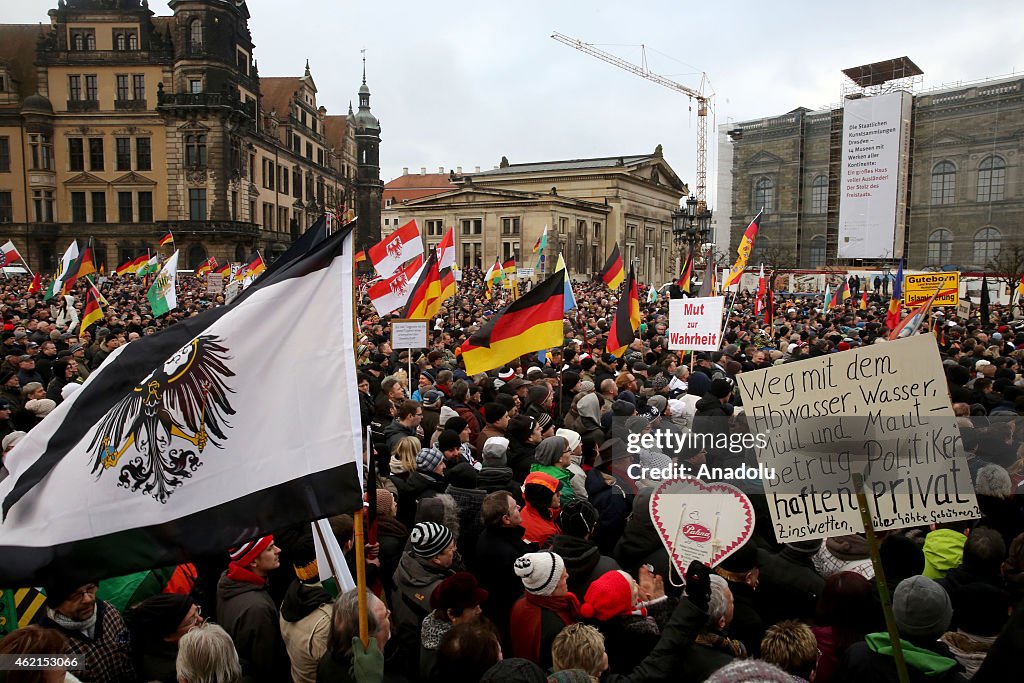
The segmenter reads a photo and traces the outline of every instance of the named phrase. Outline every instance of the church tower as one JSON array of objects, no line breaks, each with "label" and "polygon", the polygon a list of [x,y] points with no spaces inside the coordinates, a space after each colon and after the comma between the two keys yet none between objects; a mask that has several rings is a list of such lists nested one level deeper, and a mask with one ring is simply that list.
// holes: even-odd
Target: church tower
[{"label": "church tower", "polygon": [[381,205],[384,184],[380,178],[379,151],[381,126],[370,110],[370,92],[366,80],[364,54],[363,63],[363,82],[358,92],[359,100],[359,107],[353,118],[358,157],[355,189],[358,226],[356,237],[356,250],[362,250],[381,241]]}]

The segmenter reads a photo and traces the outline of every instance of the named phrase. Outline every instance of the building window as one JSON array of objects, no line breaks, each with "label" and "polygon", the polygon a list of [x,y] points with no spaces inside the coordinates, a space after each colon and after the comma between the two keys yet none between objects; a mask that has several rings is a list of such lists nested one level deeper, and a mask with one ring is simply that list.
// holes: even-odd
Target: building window
[{"label": "building window", "polygon": [[1004,197],[1004,191],[1006,168],[1005,162],[1000,157],[992,155],[985,158],[979,166],[979,170],[977,186],[977,202],[1001,201]]},{"label": "building window", "polygon": [[13,222],[13,204],[12,193],[8,191],[0,191],[0,223],[6,223]]},{"label": "building window", "polygon": [[198,18],[191,21],[189,28],[189,46],[192,53],[198,53],[202,52],[204,39],[203,23]]},{"label": "building window", "polygon": [[482,245],[479,243],[463,243],[463,268],[482,268]]},{"label": "building window", "polygon": [[956,167],[949,161],[944,161],[934,165],[931,175],[931,204],[935,205],[950,204],[954,203],[955,197]]},{"label": "building window", "polygon": [[86,223],[87,218],[86,192],[71,192],[71,207],[72,221],[78,223]]},{"label": "building window", "polygon": [[80,33],[73,33],[71,37],[71,49],[75,51],[80,51],[84,50],[85,44],[84,35]]},{"label": "building window", "polygon": [[294,198],[302,200],[302,174],[300,169],[297,166],[292,173],[292,189]]},{"label": "building window", "polygon": [[519,252],[520,246],[518,241],[502,241],[502,262],[507,261],[510,259],[515,259],[518,263],[519,259]]},{"label": "building window", "polygon": [[927,263],[930,265],[940,265],[952,263],[952,253],[953,239],[951,230],[940,228],[931,232],[928,237],[927,246]]},{"label": "building window", "polygon": [[192,167],[201,166],[205,166],[207,158],[206,153],[206,135],[188,135],[185,139],[185,160],[186,166]]},{"label": "building window", "polygon": [[89,149],[90,171],[104,171],[104,159],[103,138],[89,138]]},{"label": "building window", "polygon": [[756,182],[754,192],[754,204],[752,208],[755,212],[763,209],[766,213],[772,211],[774,207],[774,183],[770,177],[761,177]]},{"label": "building window", "polygon": [[98,90],[97,77],[94,73],[85,75],[86,93],[86,100],[93,101],[98,101]]},{"label": "building window", "polygon": [[828,202],[828,178],[824,175],[819,175],[812,181],[811,196],[811,214],[823,214],[827,212]]},{"label": "building window", "polygon": [[986,266],[998,257],[1001,247],[1001,233],[996,227],[986,227],[981,229],[975,234],[974,241],[974,260],[976,265],[982,266]]},{"label": "building window", "polygon": [[77,29],[71,35],[71,49],[76,51],[89,50],[91,51],[96,49],[95,38],[95,31],[92,29]]},{"label": "building window", "polygon": [[122,191],[117,193],[118,199],[118,219],[120,223],[129,223],[133,222],[133,208],[132,193]]},{"label": "building window", "polygon": [[308,160],[312,161],[313,155],[313,148],[312,143],[307,141],[305,147],[306,151],[305,155]]},{"label": "building window", "polygon": [[84,153],[84,142],[82,138],[68,138],[69,170],[81,172],[85,170]]},{"label": "building window", "polygon": [[133,51],[138,49],[138,37],[135,31],[128,33],[128,49]]},{"label": "building window", "polygon": [[138,194],[138,217],[140,222],[153,222],[153,205],[152,192],[146,191],[140,191]]},{"label": "building window", "polygon": [[33,197],[34,221],[42,223],[52,223],[54,220],[54,194],[52,190],[33,190]]},{"label": "building window", "polygon": [[461,221],[462,233],[464,235],[482,235],[482,219],[464,219]]},{"label": "building window", "polygon": [[601,223],[597,222],[593,222],[593,229],[594,233],[593,236],[594,240],[600,240],[601,236]]},{"label": "building window", "polygon": [[193,94],[197,94],[202,93],[203,89],[202,80],[200,79],[189,79],[189,92]]},{"label": "building window", "polygon": [[809,249],[809,255],[807,264],[809,268],[820,268],[824,266],[826,261],[826,238],[822,235],[817,235],[811,238]]},{"label": "building window", "polygon": [[10,150],[9,137],[5,136],[0,136],[0,172],[10,172]]},{"label": "building window", "polygon": [[115,138],[116,158],[116,170],[121,171],[127,171],[131,170],[131,138]]},{"label": "building window", "polygon": [[73,101],[79,101],[82,99],[81,82],[81,75],[69,75],[69,99]]},{"label": "building window", "polygon": [[92,210],[92,223],[105,223],[107,219],[106,212],[106,196],[105,192],[91,192]]},{"label": "building window", "polygon": [[[439,236],[443,234],[443,220],[427,220],[426,222],[427,234],[429,236]],[[397,225],[398,220],[396,217],[395,224]]]},{"label": "building window", "polygon": [[138,100],[143,100],[146,98],[145,91],[145,76],[142,74],[133,74],[133,99]]},{"label": "building window", "polygon": [[195,221],[206,221],[206,189],[189,189],[189,210],[190,220]]},{"label": "building window", "polygon": [[151,142],[149,138],[136,138],[136,169],[142,171],[147,171],[151,170]]},{"label": "building window", "polygon": [[114,35],[114,49],[119,51],[123,51],[127,50],[127,36],[123,33],[119,32]]},{"label": "building window", "polygon": [[273,228],[274,208],[272,204],[264,202],[263,205],[263,228],[266,230],[272,230]]},{"label": "building window", "polygon": [[118,29],[113,36],[114,49],[118,51],[138,50],[138,38],[135,31],[127,29]]},{"label": "building window", "polygon": [[49,136],[42,134],[30,134],[31,161],[33,170],[53,170],[53,161],[52,144]]},{"label": "building window", "polygon": [[520,217],[514,217],[512,218],[502,218],[502,235],[520,235]]},{"label": "building window", "polygon": [[289,194],[289,179],[290,173],[287,167],[279,166],[280,176],[279,189],[282,194]]}]

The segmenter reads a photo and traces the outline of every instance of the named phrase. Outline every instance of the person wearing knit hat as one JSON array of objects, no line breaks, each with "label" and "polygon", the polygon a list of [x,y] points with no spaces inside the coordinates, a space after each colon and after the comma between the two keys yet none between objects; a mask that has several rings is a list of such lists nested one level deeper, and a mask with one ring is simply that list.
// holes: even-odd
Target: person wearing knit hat
[{"label": "person wearing knit hat", "polygon": [[494,436],[486,439],[481,450],[481,455],[484,468],[490,467],[504,467],[507,461],[506,454],[509,444],[509,440],[501,436]]},{"label": "person wearing knit hat", "polygon": [[560,481],[544,471],[533,471],[525,479],[523,490],[525,504],[522,510],[522,525],[526,531],[524,537],[526,541],[543,545],[553,535],[561,532],[556,520],[560,504],[560,490],[564,484]]},{"label": "person wearing knit hat", "polygon": [[281,648],[277,606],[266,588],[266,579],[269,573],[280,566],[280,551],[271,535],[245,541],[230,550],[228,569],[221,577],[217,586],[216,613],[218,622],[238,645],[239,659],[246,664],[250,676],[259,672],[281,672],[287,669],[287,661]]},{"label": "person wearing knit hat", "polygon": [[638,587],[632,577],[620,570],[607,572],[592,583],[586,592],[580,611],[581,616],[586,619],[601,621],[610,621],[615,618],[627,616],[633,613],[638,600]]},{"label": "person wearing knit hat", "polygon": [[774,665],[755,659],[736,660],[713,673],[710,677],[706,679],[706,683],[795,683],[794,678],[789,674]]},{"label": "person wearing knit hat", "polygon": [[435,522],[420,522],[413,527],[410,536],[410,549],[403,553],[394,576],[395,589],[391,603],[396,637],[400,644],[400,651],[415,661],[421,646],[421,625],[432,609],[430,599],[439,584],[455,573],[452,568],[456,555],[456,546],[454,535],[446,525]]},{"label": "person wearing knit hat", "polygon": [[552,665],[551,649],[554,639],[564,626],[577,622],[580,617],[578,600],[567,588],[568,577],[563,559],[554,552],[527,553],[514,562],[515,573],[522,580],[525,592],[513,607],[511,615],[512,656],[528,659],[548,670]]},{"label": "person wearing knit hat", "polygon": [[135,670],[138,680],[151,681],[176,680],[175,665],[178,649],[178,641],[191,629],[203,623],[200,607],[189,596],[173,593],[163,593],[148,598],[132,607],[126,614],[131,624],[132,648],[135,661]]},{"label": "person wearing knit hat", "polygon": [[443,452],[435,448],[423,448],[416,457],[417,472],[422,473],[431,473],[439,475],[443,474],[445,465]]},{"label": "person wearing knit hat", "polygon": [[564,505],[575,498],[576,494],[571,485],[573,475],[568,469],[571,459],[571,451],[567,450],[566,439],[560,436],[552,436],[542,440],[535,450],[536,463],[531,466],[531,472],[543,472],[550,475],[561,483],[560,494],[560,504]]},{"label": "person wearing knit hat", "polygon": [[586,472],[583,468],[583,445],[581,435],[575,430],[564,428],[556,430],[555,435],[563,438],[566,442],[566,451],[569,455],[569,462],[567,469],[572,476],[569,483],[576,498],[587,498],[586,485]]},{"label": "person wearing knit hat", "polygon": [[502,404],[495,402],[492,402],[483,404],[483,412],[485,425],[481,430],[474,443],[477,452],[482,452],[484,444],[490,437],[505,437],[509,419],[508,411]]}]

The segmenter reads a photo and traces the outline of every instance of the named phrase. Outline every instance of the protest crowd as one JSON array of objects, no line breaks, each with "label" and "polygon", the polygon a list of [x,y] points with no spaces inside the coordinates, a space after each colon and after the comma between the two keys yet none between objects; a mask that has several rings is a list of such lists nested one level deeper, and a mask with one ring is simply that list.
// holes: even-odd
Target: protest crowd
[{"label": "protest crowd", "polygon": [[[698,562],[679,572],[648,513],[654,483],[630,476],[630,465],[757,465],[752,451],[626,451],[629,436],[652,430],[748,432],[737,375],[888,342],[887,300],[877,282],[857,282],[858,294],[825,311],[824,299],[775,293],[773,311],[755,314],[753,293],[739,292],[728,312],[720,351],[692,354],[667,348],[669,294],[640,291],[641,329],[620,357],[605,352],[618,297],[598,278],[573,283],[577,307],[565,314],[563,344],[470,377],[456,349],[509,301],[511,293],[500,287],[488,298],[482,272],[470,268],[429,326],[429,348],[393,349],[389,316],[380,317],[364,296],[357,306],[357,387],[348,387],[372,436],[371,524],[365,545],[369,644],[359,640],[358,590],[332,595],[320,580],[310,524],[283,529],[174,569],[126,598],[110,577],[60,576],[42,588],[46,599],[32,620],[0,640],[0,654],[35,655],[73,652],[84,657],[85,667],[67,671],[3,671],[0,681],[202,682],[555,681],[798,681],[834,683],[898,680],[865,533],[786,543],[776,538],[758,481],[733,482],[751,498],[757,516],[753,538],[711,570]],[[1024,642],[1024,438],[1018,417],[1024,414],[1024,330],[1009,307],[992,306],[989,320],[956,318],[954,309],[938,310],[917,331],[936,338],[982,517],[876,532],[893,614],[911,681],[1013,681],[1024,676],[1018,653]],[[86,285],[47,301],[28,293],[28,278],[1,280],[3,365],[0,371],[0,436],[5,454],[97,370],[112,350],[217,305],[201,278],[179,277],[178,308],[154,319],[141,278],[105,277],[103,318],[81,332]],[[354,518],[342,514],[329,523],[356,576]]]}]

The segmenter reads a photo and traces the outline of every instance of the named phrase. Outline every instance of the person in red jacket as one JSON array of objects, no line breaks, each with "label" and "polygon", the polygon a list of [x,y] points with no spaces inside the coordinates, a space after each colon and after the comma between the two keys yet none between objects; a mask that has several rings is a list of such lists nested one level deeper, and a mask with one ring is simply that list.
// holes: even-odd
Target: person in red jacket
[{"label": "person in red jacket", "polygon": [[526,591],[513,607],[510,622],[513,656],[533,661],[546,670],[552,667],[552,643],[562,628],[580,620],[580,604],[575,595],[568,591],[567,582],[568,576],[564,561],[558,554],[548,551],[528,553],[517,559],[514,564],[515,572],[521,579]]},{"label": "person in red jacket", "polygon": [[537,471],[529,474],[526,478],[523,491],[526,505],[522,509],[522,525],[526,531],[524,537],[525,541],[543,546],[552,535],[562,533],[556,519],[560,510],[560,490],[563,483],[548,474]]}]

